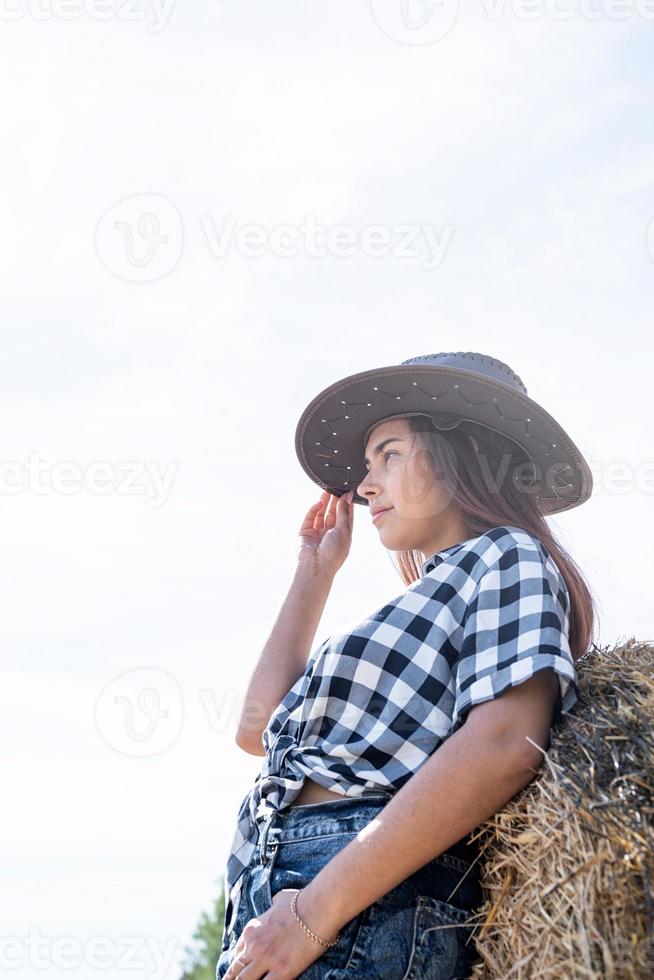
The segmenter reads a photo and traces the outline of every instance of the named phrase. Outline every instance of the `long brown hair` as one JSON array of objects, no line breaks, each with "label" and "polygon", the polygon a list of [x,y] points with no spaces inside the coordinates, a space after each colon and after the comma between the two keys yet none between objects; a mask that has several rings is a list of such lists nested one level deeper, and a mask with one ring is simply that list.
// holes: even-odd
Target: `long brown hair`
[{"label": "long brown hair", "polygon": [[[569,643],[574,660],[584,655],[593,643],[597,619],[595,602],[590,589],[575,561],[555,537],[538,504],[536,496],[517,485],[515,476],[521,466],[529,465],[528,458],[512,440],[486,427],[473,422],[462,421],[457,428],[444,431],[437,430],[428,416],[407,416],[409,427],[427,453],[433,471],[444,481],[450,500],[459,508],[470,537],[475,537],[496,526],[508,525],[518,527],[537,538],[558,568],[566,583],[570,599],[569,622]],[[405,585],[410,585],[421,577],[423,558],[419,550],[393,552],[398,558],[398,571]],[[489,479],[494,482],[489,492]]]}]

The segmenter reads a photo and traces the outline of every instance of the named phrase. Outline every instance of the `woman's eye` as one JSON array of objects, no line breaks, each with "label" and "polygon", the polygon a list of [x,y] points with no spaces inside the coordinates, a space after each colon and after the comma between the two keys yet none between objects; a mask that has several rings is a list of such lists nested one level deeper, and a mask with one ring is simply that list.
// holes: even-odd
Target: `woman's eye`
[{"label": "woman's eye", "polygon": [[[390,455],[399,455],[398,451],[388,450],[382,454],[385,462]],[[370,468],[366,463],[365,467],[366,473],[370,473]]]}]

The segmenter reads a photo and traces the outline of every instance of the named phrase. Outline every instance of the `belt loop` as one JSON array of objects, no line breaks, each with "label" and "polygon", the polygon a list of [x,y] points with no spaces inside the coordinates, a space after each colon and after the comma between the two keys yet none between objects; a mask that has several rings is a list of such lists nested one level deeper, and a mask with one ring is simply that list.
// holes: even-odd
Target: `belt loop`
[{"label": "belt loop", "polygon": [[265,854],[269,827],[275,815],[275,811],[274,809],[264,815],[265,816],[260,827],[258,847],[260,864],[265,864]]}]

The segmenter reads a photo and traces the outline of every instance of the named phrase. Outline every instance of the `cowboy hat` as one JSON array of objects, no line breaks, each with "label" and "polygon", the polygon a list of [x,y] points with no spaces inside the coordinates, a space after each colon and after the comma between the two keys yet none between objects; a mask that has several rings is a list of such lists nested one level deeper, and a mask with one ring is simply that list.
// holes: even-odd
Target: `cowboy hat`
[{"label": "cowboy hat", "polygon": [[529,491],[536,495],[542,514],[558,513],[580,505],[591,497],[593,482],[589,465],[562,426],[543,408],[527,395],[526,386],[510,367],[498,359],[475,352],[446,352],[409,358],[398,365],[381,367],[347,376],[321,391],[302,412],[295,432],[295,447],[300,463],[311,480],[337,497],[355,488],[354,503],[369,504],[355,490],[365,477],[364,447],[371,429],[383,420],[414,415],[428,415],[436,428],[445,432],[465,421],[499,432],[515,444],[517,457],[531,467]]}]

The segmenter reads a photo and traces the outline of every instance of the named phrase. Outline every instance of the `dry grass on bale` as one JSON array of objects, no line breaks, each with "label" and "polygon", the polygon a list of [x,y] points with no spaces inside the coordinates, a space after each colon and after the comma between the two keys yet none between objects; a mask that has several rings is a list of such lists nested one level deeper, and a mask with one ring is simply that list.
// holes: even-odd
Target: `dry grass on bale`
[{"label": "dry grass on bale", "polygon": [[477,828],[485,902],[468,923],[476,926],[473,938],[479,958],[470,976],[475,980],[541,978],[654,978],[653,903],[654,863],[652,845],[653,829],[654,735],[652,724],[654,697],[654,645],[632,639],[623,645],[605,649],[595,646],[577,663],[581,698],[551,731],[551,741],[537,776],[498,813]]}]

